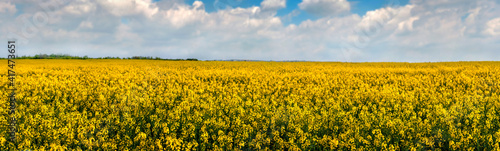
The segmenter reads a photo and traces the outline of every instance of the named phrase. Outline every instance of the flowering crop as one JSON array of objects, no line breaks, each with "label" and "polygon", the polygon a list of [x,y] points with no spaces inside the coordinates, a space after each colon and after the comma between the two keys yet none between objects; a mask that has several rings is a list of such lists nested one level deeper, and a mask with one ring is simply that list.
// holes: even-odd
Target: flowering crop
[{"label": "flowering crop", "polygon": [[[414,63],[332,63],[310,62],[286,63],[280,62],[206,62],[138,60],[17,60],[17,131],[18,149],[53,150],[227,150],[435,150],[500,150],[500,62]],[[8,124],[8,94],[4,89],[8,84],[7,75],[2,74],[0,80],[0,96],[0,122]],[[3,125],[0,129],[0,150],[14,149],[14,145],[8,141],[10,128]]]}]

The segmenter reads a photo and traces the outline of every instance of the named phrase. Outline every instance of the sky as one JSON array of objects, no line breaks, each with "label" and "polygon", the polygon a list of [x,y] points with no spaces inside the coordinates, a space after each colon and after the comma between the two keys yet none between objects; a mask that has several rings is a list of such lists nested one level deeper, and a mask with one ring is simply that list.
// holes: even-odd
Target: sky
[{"label": "sky", "polygon": [[[165,58],[195,58],[203,60],[228,60],[232,59],[285,61],[291,60],[356,62],[429,62],[452,61],[500,61],[500,0],[0,0],[0,41],[17,40],[17,55],[53,54],[67,54],[79,56],[100,57],[110,56],[115,57],[149,56]],[[5,57],[9,53],[5,49]]]}]

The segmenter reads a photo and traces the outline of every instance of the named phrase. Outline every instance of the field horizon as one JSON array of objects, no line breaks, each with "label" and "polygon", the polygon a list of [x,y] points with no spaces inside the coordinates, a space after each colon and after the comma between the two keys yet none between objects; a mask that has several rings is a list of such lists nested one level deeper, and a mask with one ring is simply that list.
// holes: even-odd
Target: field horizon
[{"label": "field horizon", "polygon": [[[180,58],[174,59],[165,58],[155,59],[157,57],[152,57],[149,59],[133,59],[133,57],[118,58],[108,57],[109,58],[105,57],[87,58],[83,59],[82,58],[74,59],[68,58],[70,59],[58,58],[45,58],[41,59],[27,58],[22,58],[10,59],[13,60],[151,60],[174,61],[193,61],[216,62],[308,62],[315,63],[313,62],[324,63],[408,63],[412,64],[427,63],[487,63],[500,62],[500,61],[490,60],[485,60],[473,61],[475,60],[467,61],[421,61],[411,62],[399,61],[401,62],[395,61],[391,62],[391,61],[370,62],[370,61],[365,62],[361,61],[354,61],[350,62],[346,61],[319,61],[297,60],[258,60],[236,59],[223,59],[215,60],[211,59],[207,60],[199,60],[195,58],[191,58],[181,59]],[[9,60],[6,58],[0,58],[0,60]],[[187,60],[189,59],[194,59],[192,60]],[[77,57],[79,56],[74,56]]]}]

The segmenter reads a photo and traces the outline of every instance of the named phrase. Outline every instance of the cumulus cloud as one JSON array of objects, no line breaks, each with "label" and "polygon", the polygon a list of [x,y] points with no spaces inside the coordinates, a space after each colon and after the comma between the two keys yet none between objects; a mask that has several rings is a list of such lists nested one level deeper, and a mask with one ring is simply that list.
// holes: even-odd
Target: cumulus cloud
[{"label": "cumulus cloud", "polygon": [[[286,7],[286,0],[263,0],[260,6],[240,7],[222,9],[212,12],[205,11],[205,3],[198,1],[188,4],[181,0],[175,0],[154,2],[150,0],[132,0],[110,1],[84,0],[73,1],[50,0],[46,3],[60,1],[47,10],[35,5],[36,0],[22,0],[14,2],[0,2],[0,18],[14,20],[15,24],[0,23],[0,39],[17,38],[27,40],[20,55],[30,55],[40,53],[68,53],[76,55],[129,57],[134,55],[153,56],[168,58],[227,59],[292,60],[345,61],[448,61],[471,60],[499,60],[500,54],[496,48],[500,47],[500,4],[495,0],[460,1],[442,0],[434,1],[412,0],[408,5],[379,8],[362,15],[350,14],[350,3],[344,0],[305,0],[298,4],[300,9],[308,13],[323,16],[314,20],[306,20],[297,24],[284,24],[285,16],[276,16],[278,9]],[[48,23],[34,23],[33,18],[43,19],[44,12],[48,17]]]},{"label": "cumulus cloud", "polygon": [[350,7],[351,7],[349,2],[345,0],[303,0],[298,6],[299,6],[299,8],[307,12],[315,15],[324,16],[333,16],[348,12],[350,11]]},{"label": "cumulus cloud", "polygon": [[164,21],[168,21],[167,25],[171,25],[174,27],[179,28],[184,26],[188,24],[203,23],[203,22],[209,14],[205,12],[203,3],[200,1],[195,1],[192,6],[183,5],[179,5],[176,7],[168,10],[162,11],[157,15],[161,18],[156,18]]},{"label": "cumulus cloud", "polygon": [[92,29],[93,27],[93,23],[88,21],[85,21],[81,22],[78,28],[85,28]]},{"label": "cumulus cloud", "polygon": [[92,3],[87,3],[79,1],[74,1],[73,4],[65,6],[62,9],[63,12],[68,13],[74,15],[81,15],[86,14],[92,11],[95,11],[96,9],[96,5]]},{"label": "cumulus cloud", "polygon": [[273,10],[283,8],[287,7],[286,6],[286,0],[265,0],[261,3],[261,7],[264,9],[269,9]]},{"label": "cumulus cloud", "polygon": [[7,13],[14,14],[17,10],[14,4],[12,4],[9,2],[0,2],[0,13]]},{"label": "cumulus cloud", "polygon": [[485,31],[485,33],[490,35],[493,36],[500,36],[500,18],[496,18],[491,20],[486,24],[487,27]]}]

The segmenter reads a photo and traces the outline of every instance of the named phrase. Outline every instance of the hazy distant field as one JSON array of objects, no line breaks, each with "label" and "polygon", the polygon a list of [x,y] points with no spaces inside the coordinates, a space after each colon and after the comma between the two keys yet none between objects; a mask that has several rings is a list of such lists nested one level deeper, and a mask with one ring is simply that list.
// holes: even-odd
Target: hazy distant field
[{"label": "hazy distant field", "polygon": [[[157,150],[258,150],[262,149],[281,150],[357,149],[384,150],[430,149],[437,148],[444,150],[460,149],[500,150],[500,62],[422,63],[415,64],[401,63],[319,63],[303,62],[293,63],[271,62],[217,62],[187,61],[121,60],[17,60],[17,108],[19,149],[54,149],[59,148],[88,150],[93,149],[115,150],[134,149]],[[9,128],[3,125],[0,129],[0,151],[9,148]],[[8,123],[8,97],[1,97],[0,120],[4,124]],[[7,96],[7,64],[1,75],[0,95]]]}]

